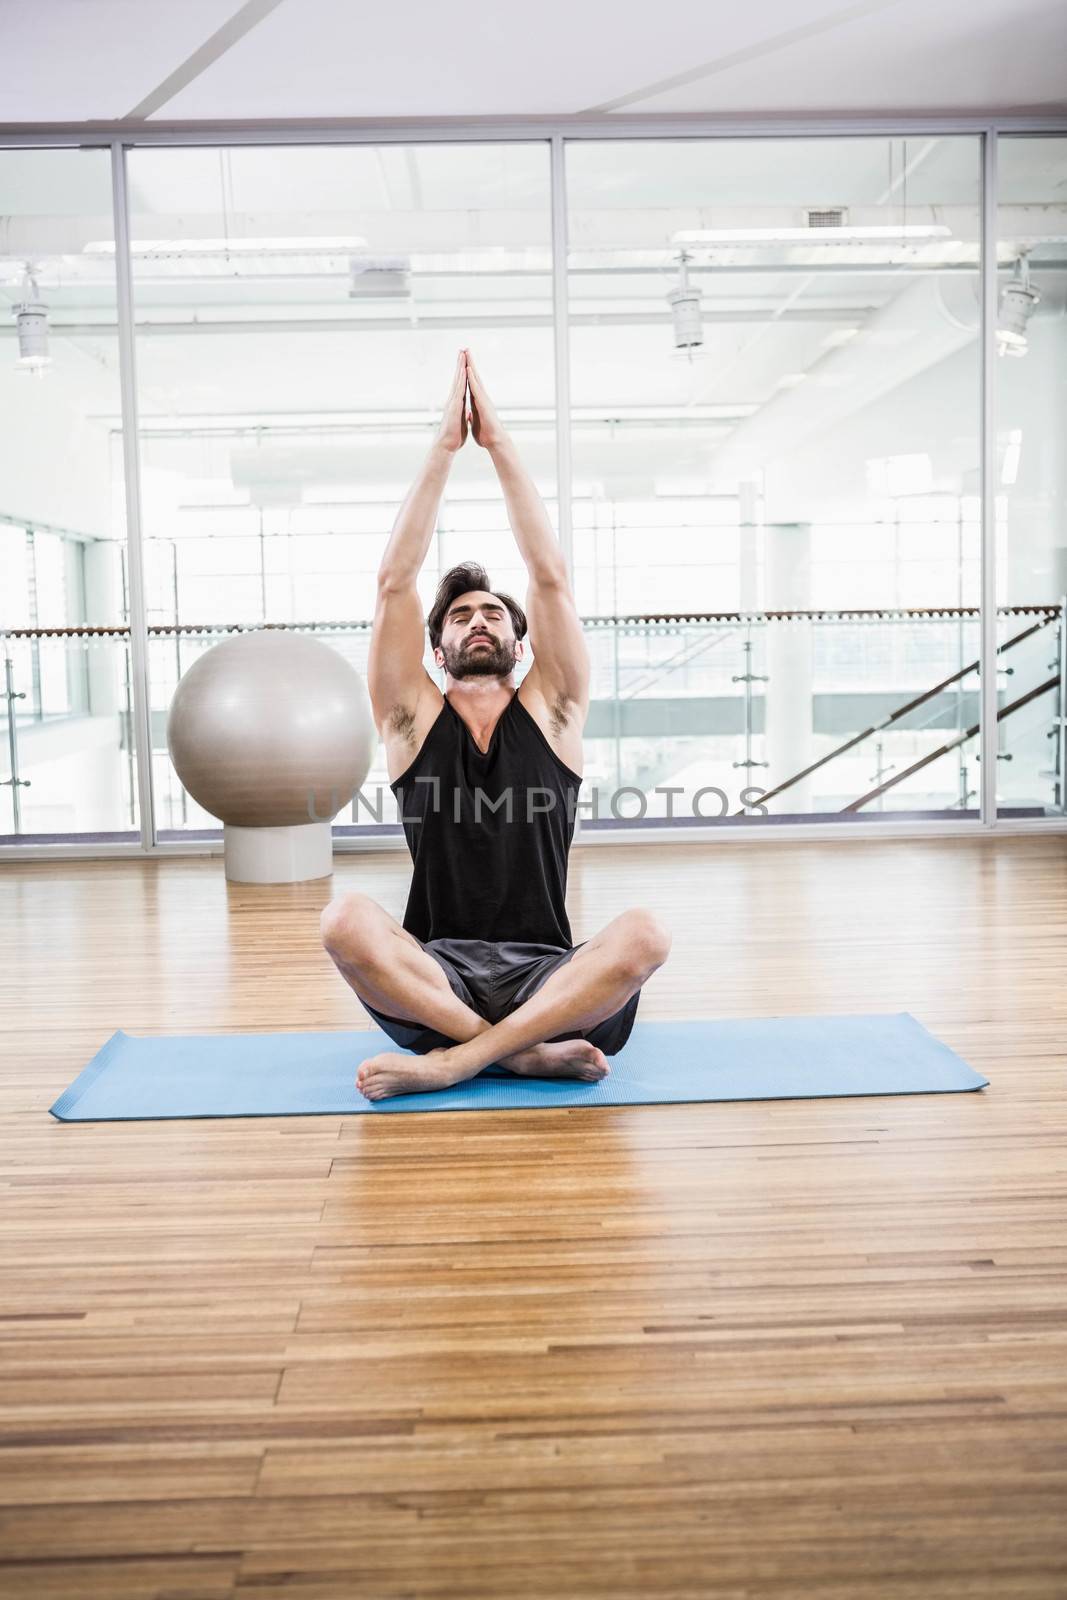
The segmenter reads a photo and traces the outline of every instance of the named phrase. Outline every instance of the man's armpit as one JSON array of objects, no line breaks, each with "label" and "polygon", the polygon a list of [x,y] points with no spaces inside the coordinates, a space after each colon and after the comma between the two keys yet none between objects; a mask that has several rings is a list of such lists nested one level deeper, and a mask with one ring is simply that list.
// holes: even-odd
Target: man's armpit
[{"label": "man's armpit", "polygon": [[385,726],[389,733],[399,738],[413,751],[416,745],[415,728],[416,717],[415,708],[395,703],[389,710],[385,719]]},{"label": "man's armpit", "polygon": [[552,691],[550,696],[545,696],[551,724],[551,730],[554,736],[559,737],[566,729],[571,724],[577,702],[567,697],[558,691]]}]

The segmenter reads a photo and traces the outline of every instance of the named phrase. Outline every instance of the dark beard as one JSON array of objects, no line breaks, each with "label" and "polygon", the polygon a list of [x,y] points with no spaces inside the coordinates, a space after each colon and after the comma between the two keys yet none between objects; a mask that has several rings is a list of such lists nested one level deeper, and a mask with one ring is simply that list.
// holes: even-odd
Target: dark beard
[{"label": "dark beard", "polygon": [[449,648],[442,645],[445,667],[451,677],[456,680],[479,675],[487,676],[506,677],[513,671],[516,659],[516,647],[504,641],[490,641],[487,648],[464,646]]}]

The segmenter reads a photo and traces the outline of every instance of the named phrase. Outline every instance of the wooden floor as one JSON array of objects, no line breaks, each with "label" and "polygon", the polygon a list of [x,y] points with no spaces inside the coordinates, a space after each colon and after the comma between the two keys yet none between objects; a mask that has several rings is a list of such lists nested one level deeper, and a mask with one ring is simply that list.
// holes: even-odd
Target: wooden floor
[{"label": "wooden floor", "polygon": [[[1067,1574],[1067,839],[727,844],[575,850],[570,905],[577,940],[629,905],[652,905],[675,931],[673,956],[645,989],[641,1018],[909,1011],[992,1080],[982,1093],[545,1111],[59,1125],[46,1108],[110,1033],[349,1028],[368,1021],[318,948],[317,921],[331,884],[228,889],[218,860],[12,865],[1,868],[0,1595],[49,1600],[494,1597],[715,1600],[1063,1600]],[[399,915],[408,878],[402,856],[340,858],[332,888],[360,887]]]}]

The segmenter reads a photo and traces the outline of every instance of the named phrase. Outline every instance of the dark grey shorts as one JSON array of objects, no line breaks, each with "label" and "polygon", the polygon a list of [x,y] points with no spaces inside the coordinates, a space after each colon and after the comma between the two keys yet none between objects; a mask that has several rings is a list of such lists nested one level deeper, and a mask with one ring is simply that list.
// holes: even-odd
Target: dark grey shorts
[{"label": "dark grey shorts", "polygon": [[[492,1024],[509,1015],[538,991],[550,976],[570,960],[581,945],[565,948],[542,944],[441,938],[421,944],[443,969],[454,993],[480,1016]],[[553,1035],[553,1039],[584,1038],[610,1056],[619,1053],[631,1033],[641,995],[638,989],[618,1012],[590,1029]],[[429,1027],[384,1015],[361,1000],[373,1020],[396,1044],[417,1054],[451,1046],[458,1042]]]}]

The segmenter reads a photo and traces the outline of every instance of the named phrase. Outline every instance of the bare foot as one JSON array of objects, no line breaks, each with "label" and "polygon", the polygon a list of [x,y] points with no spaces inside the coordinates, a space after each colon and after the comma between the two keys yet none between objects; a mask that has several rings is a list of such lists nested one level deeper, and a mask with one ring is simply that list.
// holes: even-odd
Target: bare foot
[{"label": "bare foot", "polygon": [[[471,1075],[457,1070],[450,1051],[439,1049],[423,1055],[383,1052],[365,1060],[357,1071],[356,1086],[367,1099],[377,1100],[396,1095],[431,1091],[451,1086]],[[576,1039],[536,1045],[508,1057],[503,1064],[520,1076],[576,1079],[589,1082],[598,1081],[611,1072],[603,1052],[587,1041]]]},{"label": "bare foot", "polygon": [[602,1051],[587,1041],[575,1039],[540,1044],[518,1052],[506,1059],[503,1064],[519,1075],[550,1078],[572,1078],[584,1081],[599,1081],[611,1071]]},{"label": "bare foot", "polygon": [[365,1097],[371,1100],[378,1100],[392,1095],[424,1092],[448,1087],[458,1081],[454,1066],[447,1058],[449,1053],[440,1048],[424,1055],[384,1052],[367,1059],[361,1065],[356,1076],[356,1086]]}]

